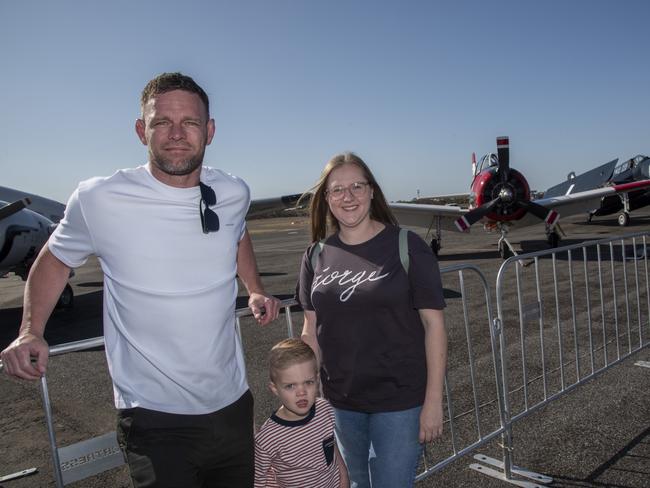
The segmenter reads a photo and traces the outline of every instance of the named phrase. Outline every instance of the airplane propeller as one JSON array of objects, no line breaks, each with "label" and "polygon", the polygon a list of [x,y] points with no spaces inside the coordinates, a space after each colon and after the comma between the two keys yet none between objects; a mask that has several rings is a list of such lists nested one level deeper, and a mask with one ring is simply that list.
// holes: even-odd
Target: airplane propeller
[{"label": "airplane propeller", "polygon": [[0,221],[11,216],[25,208],[32,203],[29,198],[24,198],[13,202],[0,208]]},{"label": "airplane propeller", "polygon": [[501,182],[504,185],[508,182],[510,170],[509,163],[509,137],[498,137],[497,140],[498,168],[498,172],[500,176]]},{"label": "airplane propeller", "polygon": [[511,215],[519,209],[523,209],[542,220],[550,227],[554,226],[559,218],[559,214],[529,200],[517,196],[517,185],[511,181],[511,173],[509,162],[509,137],[497,137],[497,143],[498,163],[496,172],[499,182],[494,188],[491,200],[478,207],[471,210],[462,217],[456,220],[456,226],[461,231],[467,231],[469,227],[489,214],[495,211],[500,214]]}]

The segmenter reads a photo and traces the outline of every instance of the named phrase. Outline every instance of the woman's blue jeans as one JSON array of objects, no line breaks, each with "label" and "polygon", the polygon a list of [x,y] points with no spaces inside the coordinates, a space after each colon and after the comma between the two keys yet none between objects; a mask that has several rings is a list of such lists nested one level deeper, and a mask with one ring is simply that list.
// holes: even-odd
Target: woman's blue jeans
[{"label": "woman's blue jeans", "polygon": [[413,486],[416,471],[423,447],[418,441],[421,406],[416,408],[400,411],[376,413],[364,413],[335,408],[336,424],[336,434],[340,450],[347,467],[352,488],[408,488]]}]

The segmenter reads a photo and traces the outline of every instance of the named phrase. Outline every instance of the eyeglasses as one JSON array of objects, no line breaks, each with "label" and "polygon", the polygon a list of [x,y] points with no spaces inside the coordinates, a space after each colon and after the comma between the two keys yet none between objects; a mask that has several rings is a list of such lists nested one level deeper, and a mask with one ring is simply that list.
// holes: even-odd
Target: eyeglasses
[{"label": "eyeglasses", "polygon": [[330,197],[331,200],[335,201],[343,199],[346,191],[349,191],[352,196],[357,197],[363,197],[367,192],[370,182],[356,182],[346,186],[337,186],[330,188],[326,190],[326,194]]},{"label": "eyeglasses", "polygon": [[209,207],[216,204],[216,195],[213,189],[209,186],[201,182],[199,182],[201,197],[199,204],[200,215],[202,228],[204,234],[219,231],[220,225],[218,215],[212,210]]}]

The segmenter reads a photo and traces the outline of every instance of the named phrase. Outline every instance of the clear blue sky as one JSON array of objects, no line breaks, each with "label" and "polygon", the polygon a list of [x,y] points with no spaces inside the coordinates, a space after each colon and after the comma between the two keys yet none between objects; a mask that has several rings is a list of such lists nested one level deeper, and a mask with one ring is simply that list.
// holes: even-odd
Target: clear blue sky
[{"label": "clear blue sky", "polygon": [[533,188],[542,190],[564,179],[569,171],[582,172],[616,157],[626,159],[638,153],[650,154],[650,50],[648,41],[650,12],[649,1],[554,0],[536,1],[354,1],[264,0],[258,1],[0,0],[0,184],[64,201],[80,180],[145,163],[146,151],[132,129],[139,114],[139,93],[148,80],[162,71],[181,71],[194,77],[209,93],[218,134],[206,153],[205,163],[241,176],[250,184],[254,198],[299,192],[310,187],[331,155],[351,149],[368,161],[390,200],[413,198],[419,188],[422,196],[466,191],[469,183],[471,154],[495,151],[495,136],[510,135],[512,166],[523,171]]}]

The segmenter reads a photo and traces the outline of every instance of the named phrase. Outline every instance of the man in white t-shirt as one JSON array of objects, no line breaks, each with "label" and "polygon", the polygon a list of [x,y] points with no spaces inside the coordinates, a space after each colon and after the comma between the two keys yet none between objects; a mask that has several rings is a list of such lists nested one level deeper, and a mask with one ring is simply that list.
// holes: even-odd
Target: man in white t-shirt
[{"label": "man in white t-shirt", "polygon": [[136,133],[148,150],[148,164],[136,168],[121,170],[107,178],[95,178],[82,182],[70,198],[65,215],[34,264],[26,285],[23,318],[18,338],[1,354],[6,371],[15,378],[38,379],[46,370],[49,349],[43,337],[46,322],[73,268],[83,265],[90,254],[97,256],[104,273],[104,330],[107,356],[118,412],[118,439],[126,454],[134,487],[253,487],[253,401],[246,380],[242,348],[234,326],[237,274],[250,294],[249,305],[258,322],[263,325],[278,317],[279,301],[263,292],[250,239],[244,220],[250,201],[248,186],[243,181],[219,170],[202,166],[205,146],[211,143],[215,130],[206,93],[190,78],[179,73],[164,73],[149,82],[141,95],[142,118],[136,121]]}]

